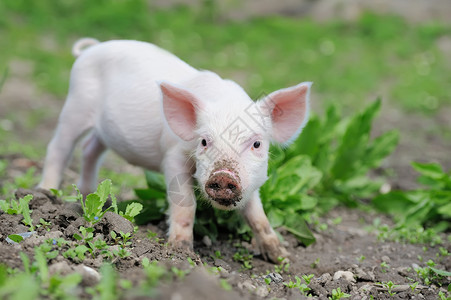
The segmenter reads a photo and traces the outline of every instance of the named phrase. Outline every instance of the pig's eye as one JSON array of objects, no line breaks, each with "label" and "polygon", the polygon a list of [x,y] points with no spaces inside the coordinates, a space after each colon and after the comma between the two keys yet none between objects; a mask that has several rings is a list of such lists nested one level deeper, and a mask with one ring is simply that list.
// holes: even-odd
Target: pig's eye
[{"label": "pig's eye", "polygon": [[204,139],[202,139],[201,143],[203,147],[206,147],[207,145],[207,141]]},{"label": "pig's eye", "polygon": [[259,148],[261,144],[260,141],[256,141],[255,143],[254,141],[253,147],[257,149],[258,148]]}]

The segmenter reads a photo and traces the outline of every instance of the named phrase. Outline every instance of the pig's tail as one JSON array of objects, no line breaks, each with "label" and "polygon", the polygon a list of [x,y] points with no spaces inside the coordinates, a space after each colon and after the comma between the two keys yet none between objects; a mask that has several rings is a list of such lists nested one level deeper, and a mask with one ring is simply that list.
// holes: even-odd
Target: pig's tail
[{"label": "pig's tail", "polygon": [[74,57],[79,57],[85,49],[96,44],[100,43],[99,41],[93,38],[83,38],[81,39],[80,39],[76,42],[75,43],[72,48],[72,53]]}]

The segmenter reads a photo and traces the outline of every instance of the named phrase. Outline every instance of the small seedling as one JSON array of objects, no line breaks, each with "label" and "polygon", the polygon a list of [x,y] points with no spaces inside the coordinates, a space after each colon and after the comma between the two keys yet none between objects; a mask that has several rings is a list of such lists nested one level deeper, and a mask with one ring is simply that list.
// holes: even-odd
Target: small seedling
[{"label": "small seedling", "polygon": [[146,285],[150,287],[151,288],[155,286],[159,281],[160,278],[164,276],[167,272],[166,269],[160,266],[157,261],[154,261],[150,262],[148,258],[143,258],[142,263],[143,268],[146,275]]},{"label": "small seedling", "polygon": [[450,254],[447,249],[443,247],[439,247],[439,252],[441,256],[445,257],[450,255]]},{"label": "small seedling", "polygon": [[189,257],[188,256],[187,260],[190,265],[190,266],[194,268],[196,265],[196,263]]},{"label": "small seedling", "polygon": [[232,286],[230,285],[226,279],[220,279],[220,285],[224,290],[228,291],[232,290]]},{"label": "small seedling", "polygon": [[302,275],[302,280],[303,278],[307,285],[309,285],[311,281],[311,280],[314,276],[314,274],[311,274],[307,275]]},{"label": "small seedling", "polygon": [[5,213],[13,215],[14,214],[18,215],[22,214],[23,218],[24,218],[22,222],[26,225],[30,227],[30,231],[34,231],[33,221],[31,217],[31,212],[32,212],[29,208],[29,203],[32,199],[34,195],[26,195],[25,197],[21,198],[17,201],[13,200],[11,200],[8,202],[4,200],[0,200],[0,209],[4,211]]},{"label": "small seedling", "polygon": [[360,262],[362,262],[367,258],[363,255],[362,255],[358,258],[356,259]]},{"label": "small seedling", "polygon": [[288,259],[282,257],[278,257],[279,264],[274,266],[274,269],[276,273],[279,273],[288,272],[290,265]]},{"label": "small seedling", "polygon": [[412,283],[414,284],[409,285],[410,288],[412,292],[415,292],[416,288],[417,287],[419,283],[417,282]]},{"label": "small seedling", "polygon": [[233,260],[243,263],[242,264],[241,270],[249,270],[253,268],[252,263],[253,255],[249,253],[249,252],[247,249],[243,248],[239,248],[237,252],[233,255]]},{"label": "small seedling", "polygon": [[396,292],[393,292],[393,289],[398,285],[396,285],[391,281],[387,281],[389,282],[382,282],[382,286],[387,289],[388,292],[390,296],[392,296],[396,295]]},{"label": "small seedling", "polygon": [[214,253],[216,258],[221,259],[224,257],[222,256],[220,251],[218,250],[217,249]]},{"label": "small seedling", "polygon": [[35,226],[38,228],[42,228],[41,227],[47,231],[51,231],[50,230],[51,223],[46,221],[42,218],[40,218],[39,224]]},{"label": "small seedling", "polygon": [[337,289],[333,289],[332,292],[331,297],[328,297],[329,300],[338,300],[344,298],[348,298],[352,295],[342,292],[339,286]]},{"label": "small seedling", "polygon": [[269,277],[265,277],[264,280],[267,285],[271,285],[270,284],[272,280],[271,279],[271,277],[267,276]]},{"label": "small seedling", "polygon": [[340,216],[332,220],[332,222],[334,225],[338,225],[341,224],[342,220],[342,216],[341,218]]},{"label": "small seedling", "polygon": [[128,204],[126,208],[125,212],[120,211],[119,214],[131,222],[134,223],[134,217],[136,217],[142,211],[143,207],[144,206],[140,203],[136,202],[131,202],[133,203]]},{"label": "small seedling", "polygon": [[186,274],[187,274],[191,271],[189,270],[183,270],[178,268],[174,266],[171,268],[172,274],[173,272],[175,276],[181,280],[183,280]]},{"label": "small seedling", "polygon": [[[285,283],[283,284],[289,288],[297,288],[302,293],[300,294],[306,295],[307,292],[311,290],[308,286],[308,283],[302,283],[302,279],[300,277],[296,276],[295,277],[296,282],[294,282],[290,279],[291,280],[287,283]],[[309,281],[313,276],[311,278],[309,274],[306,278],[308,278]],[[301,276],[304,278],[305,275]]]},{"label": "small seedling", "polygon": [[151,240],[157,243],[158,243],[163,240],[165,239],[161,238],[158,237],[156,232],[151,232],[153,231],[149,230],[147,232],[147,237]]},{"label": "small seedling", "polygon": [[383,273],[387,272],[387,271],[389,268],[390,267],[389,264],[388,265],[385,261],[381,263],[380,266]]},{"label": "small seedling", "polygon": [[318,258],[310,265],[311,267],[311,268],[315,269],[318,265],[320,261],[320,258]]}]

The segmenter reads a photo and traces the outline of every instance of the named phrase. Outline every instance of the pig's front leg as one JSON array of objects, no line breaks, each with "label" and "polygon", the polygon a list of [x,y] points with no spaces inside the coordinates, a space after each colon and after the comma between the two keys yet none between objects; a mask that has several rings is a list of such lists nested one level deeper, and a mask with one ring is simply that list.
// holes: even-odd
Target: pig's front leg
[{"label": "pig's front leg", "polygon": [[253,232],[255,238],[262,254],[266,261],[268,259],[275,263],[279,262],[278,257],[288,258],[289,254],[285,248],[281,244],[278,237],[272,228],[263,209],[258,190],[257,190],[248,202],[243,210],[243,215]]},{"label": "pig's front leg", "polygon": [[196,202],[193,190],[193,180],[192,178],[193,164],[184,154],[174,151],[167,156],[163,163],[167,189],[167,196],[169,203],[169,236],[168,240],[170,245],[177,248],[185,248],[192,249],[193,243],[193,227],[196,208]]}]

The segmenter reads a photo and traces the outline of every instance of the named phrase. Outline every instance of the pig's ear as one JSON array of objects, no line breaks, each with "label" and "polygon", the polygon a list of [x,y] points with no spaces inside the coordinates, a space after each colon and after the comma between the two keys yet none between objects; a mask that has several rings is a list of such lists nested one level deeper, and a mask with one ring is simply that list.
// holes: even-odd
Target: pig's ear
[{"label": "pig's ear", "polygon": [[267,96],[261,103],[261,109],[269,115],[272,122],[272,137],[274,141],[287,145],[294,140],[295,140],[300,133],[307,122],[309,111],[309,101],[310,91],[312,83],[310,82],[305,82],[298,85],[288,88],[276,91]]},{"label": "pig's ear", "polygon": [[188,141],[192,140],[195,136],[194,132],[196,127],[196,111],[198,107],[198,100],[194,95],[184,89],[177,87],[165,82],[160,83],[160,85],[163,97],[163,109],[164,115],[172,131],[183,140]]}]

